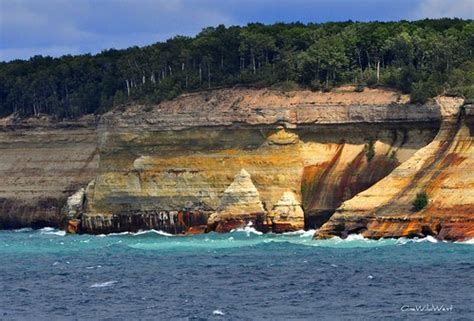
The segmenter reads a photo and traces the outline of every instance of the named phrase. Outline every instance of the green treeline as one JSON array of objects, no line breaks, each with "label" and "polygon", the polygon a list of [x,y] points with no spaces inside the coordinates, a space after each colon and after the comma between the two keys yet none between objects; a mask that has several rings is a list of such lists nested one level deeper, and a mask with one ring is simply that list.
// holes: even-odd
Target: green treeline
[{"label": "green treeline", "polygon": [[184,92],[239,84],[280,88],[292,88],[296,86],[326,91],[337,85],[350,83],[358,85],[357,89],[362,90],[364,86],[389,86],[410,94],[413,102],[424,102],[428,97],[443,93],[474,98],[474,24],[472,20],[440,19],[414,21],[361,23],[351,22],[326,23],[322,24],[280,23],[272,25],[250,24],[245,27],[213,27],[205,29],[195,37],[180,36],[142,48],[134,47],[123,50],[107,50],[95,55],[64,56],[60,58],[36,56],[27,61],[18,60],[0,63],[0,116],[16,113],[21,116],[48,114],[58,117],[76,117],[84,114],[105,112],[114,106],[133,101],[149,104],[172,98]]}]

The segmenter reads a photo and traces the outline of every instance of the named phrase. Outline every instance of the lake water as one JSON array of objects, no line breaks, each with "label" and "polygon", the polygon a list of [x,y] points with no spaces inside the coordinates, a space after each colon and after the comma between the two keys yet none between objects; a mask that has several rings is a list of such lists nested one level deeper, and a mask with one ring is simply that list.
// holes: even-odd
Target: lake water
[{"label": "lake water", "polygon": [[129,320],[133,319],[168,320],[409,320],[474,320],[474,246],[473,242],[457,243],[438,242],[430,238],[418,240],[366,240],[359,236],[352,236],[348,239],[312,240],[313,231],[289,233],[282,235],[269,234],[261,235],[249,227],[227,234],[207,234],[192,236],[171,236],[157,231],[103,236],[79,235],[66,235],[61,231],[51,229],[33,230],[0,231],[0,319],[64,320],[87,319]]}]

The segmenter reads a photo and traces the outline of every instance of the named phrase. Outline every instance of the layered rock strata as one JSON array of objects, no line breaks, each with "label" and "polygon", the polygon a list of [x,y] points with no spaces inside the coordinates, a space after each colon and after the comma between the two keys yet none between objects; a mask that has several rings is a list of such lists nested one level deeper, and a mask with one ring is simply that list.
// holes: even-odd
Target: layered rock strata
[{"label": "layered rock strata", "polygon": [[263,224],[265,220],[265,214],[266,212],[260,199],[259,193],[252,181],[248,172],[243,168],[239,174],[235,176],[234,180],[231,185],[227,188],[223,194],[217,211],[210,216],[208,221],[209,229],[219,232],[228,232],[233,229],[245,226],[250,223],[257,225]]},{"label": "layered rock strata", "polygon": [[[268,230],[272,224],[269,214],[285,192],[292,191],[301,202],[305,215],[304,221],[307,228],[320,227],[341,203],[367,188],[388,174],[398,165],[432,140],[438,130],[441,117],[439,106],[434,102],[419,106],[407,104],[405,97],[391,91],[369,90],[363,93],[344,91],[329,93],[298,92],[282,93],[268,90],[234,89],[191,94],[152,107],[132,106],[106,114],[102,118],[99,128],[100,170],[93,187],[86,194],[86,208],[81,218],[81,230],[90,233],[100,233],[151,228],[162,229],[171,233],[193,232],[216,227],[214,217],[207,223],[208,215],[221,213],[229,194],[225,191],[234,183],[235,175],[244,168],[250,175],[264,210],[262,229]],[[228,211],[226,221],[234,213],[236,226],[252,218],[255,222],[259,209]],[[279,225],[292,229],[302,226],[300,218],[290,221]],[[242,214],[251,216],[241,221]]]},{"label": "layered rock strata", "polygon": [[[98,123],[62,122],[45,126],[40,118],[27,123],[0,122],[0,174],[1,222],[3,228],[30,226],[59,225],[70,219],[68,229],[73,232],[98,234],[146,229],[158,229],[173,233],[198,233],[211,230],[226,231],[250,222],[263,231],[283,232],[303,228],[321,228],[319,237],[343,236],[349,233],[362,232],[369,237],[425,235],[430,230],[440,238],[457,239],[472,232],[462,228],[472,215],[470,176],[464,173],[470,165],[471,124],[467,118],[451,126],[447,121],[439,132],[441,120],[457,110],[458,104],[447,98],[421,105],[408,104],[406,97],[393,91],[369,90],[359,93],[344,89],[329,93],[303,91],[284,93],[268,90],[236,88],[191,94],[154,106],[130,105],[103,115]],[[410,217],[431,217],[437,224],[421,228],[422,233],[397,232],[400,225],[390,225],[388,220],[368,219],[379,215],[367,215],[371,206],[388,213],[406,206],[420,189],[426,189],[430,197],[430,207]],[[440,223],[433,218],[452,212],[450,222]],[[432,155],[418,165],[413,160],[430,150]],[[397,175],[401,177],[374,189],[376,183]],[[364,191],[379,195],[365,205]],[[426,168],[423,175],[403,167]],[[445,200],[439,195],[456,190]],[[344,212],[351,203],[356,210]],[[429,186],[428,181],[439,181],[438,185]],[[400,186],[412,181],[410,188]],[[401,204],[392,201],[399,196]],[[428,172],[439,173],[427,177]],[[444,174],[450,176],[440,182]]]},{"label": "layered rock strata", "polygon": [[[474,237],[474,107],[468,104],[458,111],[461,101],[440,101],[445,120],[437,136],[430,144],[416,152],[413,156],[403,163],[384,179],[342,204],[331,218],[316,234],[317,239],[337,236],[345,237],[349,234],[360,233],[366,237],[374,238],[389,237],[421,237],[430,235],[443,240],[462,240]],[[427,193],[429,202],[427,206],[419,211],[415,211],[412,204],[417,194],[423,191]]]},{"label": "layered rock strata", "polygon": [[65,224],[66,218],[62,210],[67,198],[85,185],[98,174],[99,162],[99,154],[97,146],[97,121],[93,116],[69,122],[56,122],[46,117],[23,120],[19,120],[11,117],[0,120],[0,228],[6,229],[11,228],[32,227],[39,228],[47,226],[59,227]]},{"label": "layered rock strata", "polygon": [[273,208],[270,212],[268,216],[272,227],[272,231],[277,232],[281,232],[301,230],[305,228],[304,216],[304,212],[299,201],[297,201],[296,196],[293,192],[287,190],[282,196],[276,203]]}]

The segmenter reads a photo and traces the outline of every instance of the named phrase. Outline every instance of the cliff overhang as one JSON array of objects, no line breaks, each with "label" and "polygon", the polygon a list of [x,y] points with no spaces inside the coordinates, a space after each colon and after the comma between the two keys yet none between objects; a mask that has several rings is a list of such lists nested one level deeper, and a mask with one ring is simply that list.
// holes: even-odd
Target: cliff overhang
[{"label": "cliff overhang", "polygon": [[[440,98],[421,105],[410,104],[406,97],[396,92],[377,89],[358,93],[345,89],[330,93],[304,91],[285,93],[276,91],[239,88],[184,95],[174,100],[154,106],[129,105],[105,114],[96,123],[46,126],[5,125],[0,133],[1,144],[10,154],[2,160],[4,177],[16,173],[0,190],[0,196],[8,200],[10,219],[21,225],[31,225],[33,221],[17,213],[13,205],[24,204],[33,210],[40,200],[50,196],[61,201],[49,210],[53,221],[64,227],[70,218],[69,231],[96,234],[154,228],[173,233],[193,233],[215,230],[223,232],[250,223],[265,231],[283,232],[296,229],[325,227],[335,216],[344,215],[341,206],[389,175],[433,141],[443,120],[455,116],[462,102],[453,98]],[[255,190],[248,184],[245,190],[230,188],[244,169]],[[326,236],[343,236],[348,230],[338,221],[334,228]],[[82,188],[84,192],[79,208],[69,197]],[[34,179],[29,179],[26,169],[36,162],[47,166],[35,166]],[[56,188],[45,194],[45,177],[50,177]],[[27,148],[31,154],[30,159],[10,156]],[[343,221],[345,227],[353,216],[349,215]],[[34,186],[35,192],[27,194],[28,187]],[[6,221],[4,213],[0,220],[5,228]],[[62,156],[63,160],[56,160],[54,152]],[[57,173],[58,164],[65,168]],[[250,201],[255,208],[247,208]],[[465,116],[472,112],[467,108]],[[375,222],[370,229],[376,230]],[[349,233],[360,231],[356,228]]]}]

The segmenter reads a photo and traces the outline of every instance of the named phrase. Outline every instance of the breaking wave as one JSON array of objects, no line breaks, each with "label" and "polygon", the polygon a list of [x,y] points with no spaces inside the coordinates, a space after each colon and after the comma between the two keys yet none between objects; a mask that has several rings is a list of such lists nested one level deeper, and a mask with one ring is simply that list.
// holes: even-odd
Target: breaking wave
[{"label": "breaking wave", "polygon": [[105,281],[107,282],[95,283],[90,286],[90,288],[99,288],[108,287],[112,286],[118,282],[116,281]]},{"label": "breaking wave", "polygon": [[65,236],[66,234],[67,233],[63,230],[59,230],[54,228],[48,227],[46,227],[39,230],[39,231],[41,234],[48,235]]},{"label": "breaking wave", "polygon": [[289,245],[303,247],[338,248],[366,248],[388,246],[406,246],[418,244],[423,244],[435,246],[441,246],[445,244],[470,245],[474,244],[474,239],[470,239],[463,242],[450,242],[438,240],[432,236],[411,239],[407,238],[369,239],[357,234],[350,235],[346,238],[334,237],[330,239],[320,240],[313,239],[316,230],[301,230],[279,234],[273,233],[263,234],[250,224],[244,227],[233,230],[229,233],[210,233],[194,235],[175,235],[158,230],[151,230],[132,232],[113,233],[105,235],[67,235],[64,231],[52,228],[43,228],[39,230],[33,230],[28,228],[11,231],[4,231],[4,233],[14,233],[18,238],[26,234],[30,238],[38,237],[44,240],[44,244],[37,243],[28,246],[15,243],[14,239],[9,239],[0,245],[0,250],[11,252],[17,251],[30,252],[34,251],[49,252],[59,252],[63,249],[78,250],[85,248],[102,248],[118,246],[142,250],[167,251],[213,251],[223,249],[254,247],[266,247],[268,251],[278,251],[278,247]]},{"label": "breaking wave", "polygon": [[465,244],[474,245],[474,238],[470,238],[472,239],[468,239],[464,241],[455,242],[455,243],[460,244]]},{"label": "breaking wave", "polygon": [[257,235],[263,235],[263,233],[259,231],[257,231],[254,227],[253,229],[253,224],[254,223],[250,222],[243,228],[239,228],[231,230],[230,234],[231,233],[240,232],[245,232],[249,237],[251,233]]},{"label": "breaking wave", "polygon": [[152,230],[141,230],[137,232],[123,232],[117,233],[101,234],[96,236],[99,237],[118,236],[130,235],[128,236],[135,236],[152,235],[156,235],[170,237],[175,236],[177,236],[160,230],[150,229]]}]

